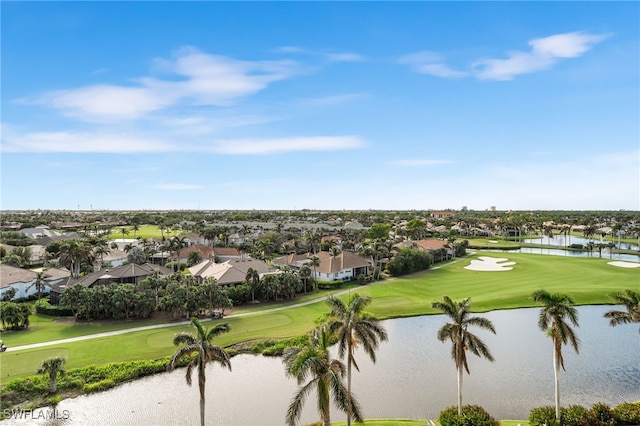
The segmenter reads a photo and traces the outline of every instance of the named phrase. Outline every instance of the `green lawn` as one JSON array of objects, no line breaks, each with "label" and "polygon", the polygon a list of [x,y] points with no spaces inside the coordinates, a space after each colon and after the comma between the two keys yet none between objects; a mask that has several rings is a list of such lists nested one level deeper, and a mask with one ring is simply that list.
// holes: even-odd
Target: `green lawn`
[{"label": "green lawn", "polygon": [[[124,236],[125,239],[144,238],[150,238],[161,239],[163,234],[160,231],[157,225],[141,225],[138,231],[134,232],[131,226],[127,226],[123,227],[130,233]],[[121,230],[123,226],[112,228],[109,238],[114,240],[123,238]],[[185,231],[179,230],[175,231],[169,230],[164,230],[164,238],[170,238],[178,235]]]},{"label": "green lawn", "polygon": [[[356,288],[352,290],[373,296],[369,311],[381,319],[435,313],[430,304],[446,295],[456,299],[471,297],[473,310],[479,311],[534,306],[528,295],[542,287],[552,292],[563,292],[572,296],[577,304],[597,304],[610,303],[607,294],[627,288],[637,288],[640,281],[640,268],[632,269],[615,267],[607,264],[606,259],[553,256],[511,253],[503,254],[481,252],[477,255],[507,258],[515,263],[513,271],[493,272],[470,271],[462,268],[469,264],[469,259],[461,259],[446,266],[407,277]],[[172,338],[175,333],[189,330],[189,326],[175,326],[170,328],[135,332],[123,335],[0,354],[2,369],[0,383],[34,373],[41,360],[57,354],[64,354],[68,357],[67,368],[118,361],[160,358],[173,352]],[[323,301],[308,305],[275,312],[267,312],[250,316],[223,319],[231,325],[231,332],[216,337],[216,343],[222,346],[262,338],[283,338],[302,334],[315,327],[315,321],[328,310]],[[99,322],[70,326],[34,317],[32,332],[4,333],[3,338],[9,347],[29,342],[53,340],[85,334],[145,325],[140,322]],[[244,309],[265,310],[267,306],[253,305]],[[315,295],[308,295],[298,299],[311,298]]]}]

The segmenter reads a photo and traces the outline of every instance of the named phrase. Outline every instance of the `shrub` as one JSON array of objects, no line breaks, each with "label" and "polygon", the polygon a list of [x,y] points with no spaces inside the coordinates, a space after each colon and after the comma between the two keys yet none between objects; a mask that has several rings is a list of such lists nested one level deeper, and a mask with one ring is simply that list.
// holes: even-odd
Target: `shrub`
[{"label": "shrub", "polygon": [[112,388],[115,384],[114,380],[110,379],[105,379],[95,383],[91,383],[84,386],[84,391],[87,392],[94,392],[106,390]]},{"label": "shrub", "polygon": [[589,410],[579,405],[572,405],[566,408],[561,408],[561,422],[562,426],[590,426],[589,421],[588,414]]},{"label": "shrub", "polygon": [[589,411],[588,415],[589,419],[589,426],[615,426],[616,422],[611,409],[607,404],[601,403],[595,403]]},{"label": "shrub", "polygon": [[42,299],[36,303],[36,313],[49,316],[56,316],[60,317],[65,316],[73,316],[74,314],[73,309],[63,306],[52,305],[46,300]]},{"label": "shrub", "polygon": [[558,423],[555,418],[555,407],[551,406],[535,407],[530,411],[529,422],[531,426],[542,426],[546,424],[548,426],[558,426]]},{"label": "shrub", "polygon": [[615,419],[619,425],[640,425],[640,402],[635,402],[633,403],[627,402],[615,406],[611,411]]},{"label": "shrub", "polygon": [[475,405],[466,405],[462,407],[462,415],[458,415],[458,410],[457,406],[449,407],[441,412],[438,419],[441,425],[442,426],[499,426],[499,422],[495,419],[482,407]]}]

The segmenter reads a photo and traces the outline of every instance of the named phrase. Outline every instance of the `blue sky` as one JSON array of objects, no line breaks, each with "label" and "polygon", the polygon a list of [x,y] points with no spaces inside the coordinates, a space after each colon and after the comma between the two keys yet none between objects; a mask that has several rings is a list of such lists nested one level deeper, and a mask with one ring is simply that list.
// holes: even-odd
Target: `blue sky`
[{"label": "blue sky", "polygon": [[559,209],[640,210],[640,3],[632,2],[13,2],[1,2],[2,67],[1,209],[328,209],[469,209],[530,210]]}]

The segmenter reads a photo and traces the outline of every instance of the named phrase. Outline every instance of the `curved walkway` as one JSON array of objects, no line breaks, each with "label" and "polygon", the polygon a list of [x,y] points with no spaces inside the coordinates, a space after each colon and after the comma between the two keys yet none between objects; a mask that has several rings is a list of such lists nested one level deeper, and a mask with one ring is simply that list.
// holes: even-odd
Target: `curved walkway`
[{"label": "curved walkway", "polygon": [[[140,331],[186,325],[190,324],[190,321],[175,322],[129,328],[115,331],[98,333],[70,338],[11,347],[8,347],[6,352],[10,352],[49,346],[92,339],[120,335]],[[274,312],[313,304],[327,299],[328,295],[318,298],[290,305],[278,307],[257,311],[229,315],[224,318],[234,318]],[[461,261],[467,256],[465,256],[443,265],[437,266],[430,269],[433,270]],[[352,290],[350,289],[334,293],[330,296],[338,296],[349,293]],[[376,285],[394,280],[392,277],[391,279],[372,283],[372,285]],[[208,321],[208,319],[202,321]]]}]

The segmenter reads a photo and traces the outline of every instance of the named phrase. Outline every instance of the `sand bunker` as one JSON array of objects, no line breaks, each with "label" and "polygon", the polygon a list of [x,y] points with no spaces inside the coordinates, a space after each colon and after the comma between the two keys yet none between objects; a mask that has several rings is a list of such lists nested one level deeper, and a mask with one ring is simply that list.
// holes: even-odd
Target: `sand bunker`
[{"label": "sand bunker", "polygon": [[471,260],[469,265],[464,267],[464,269],[476,271],[508,271],[513,269],[512,267],[517,262],[504,262],[508,260],[507,258],[496,258],[483,256],[479,256],[478,260]]},{"label": "sand bunker", "polygon": [[612,261],[610,262],[606,262],[610,265],[625,268],[636,268],[640,267],[640,263],[631,262],[619,261]]}]

